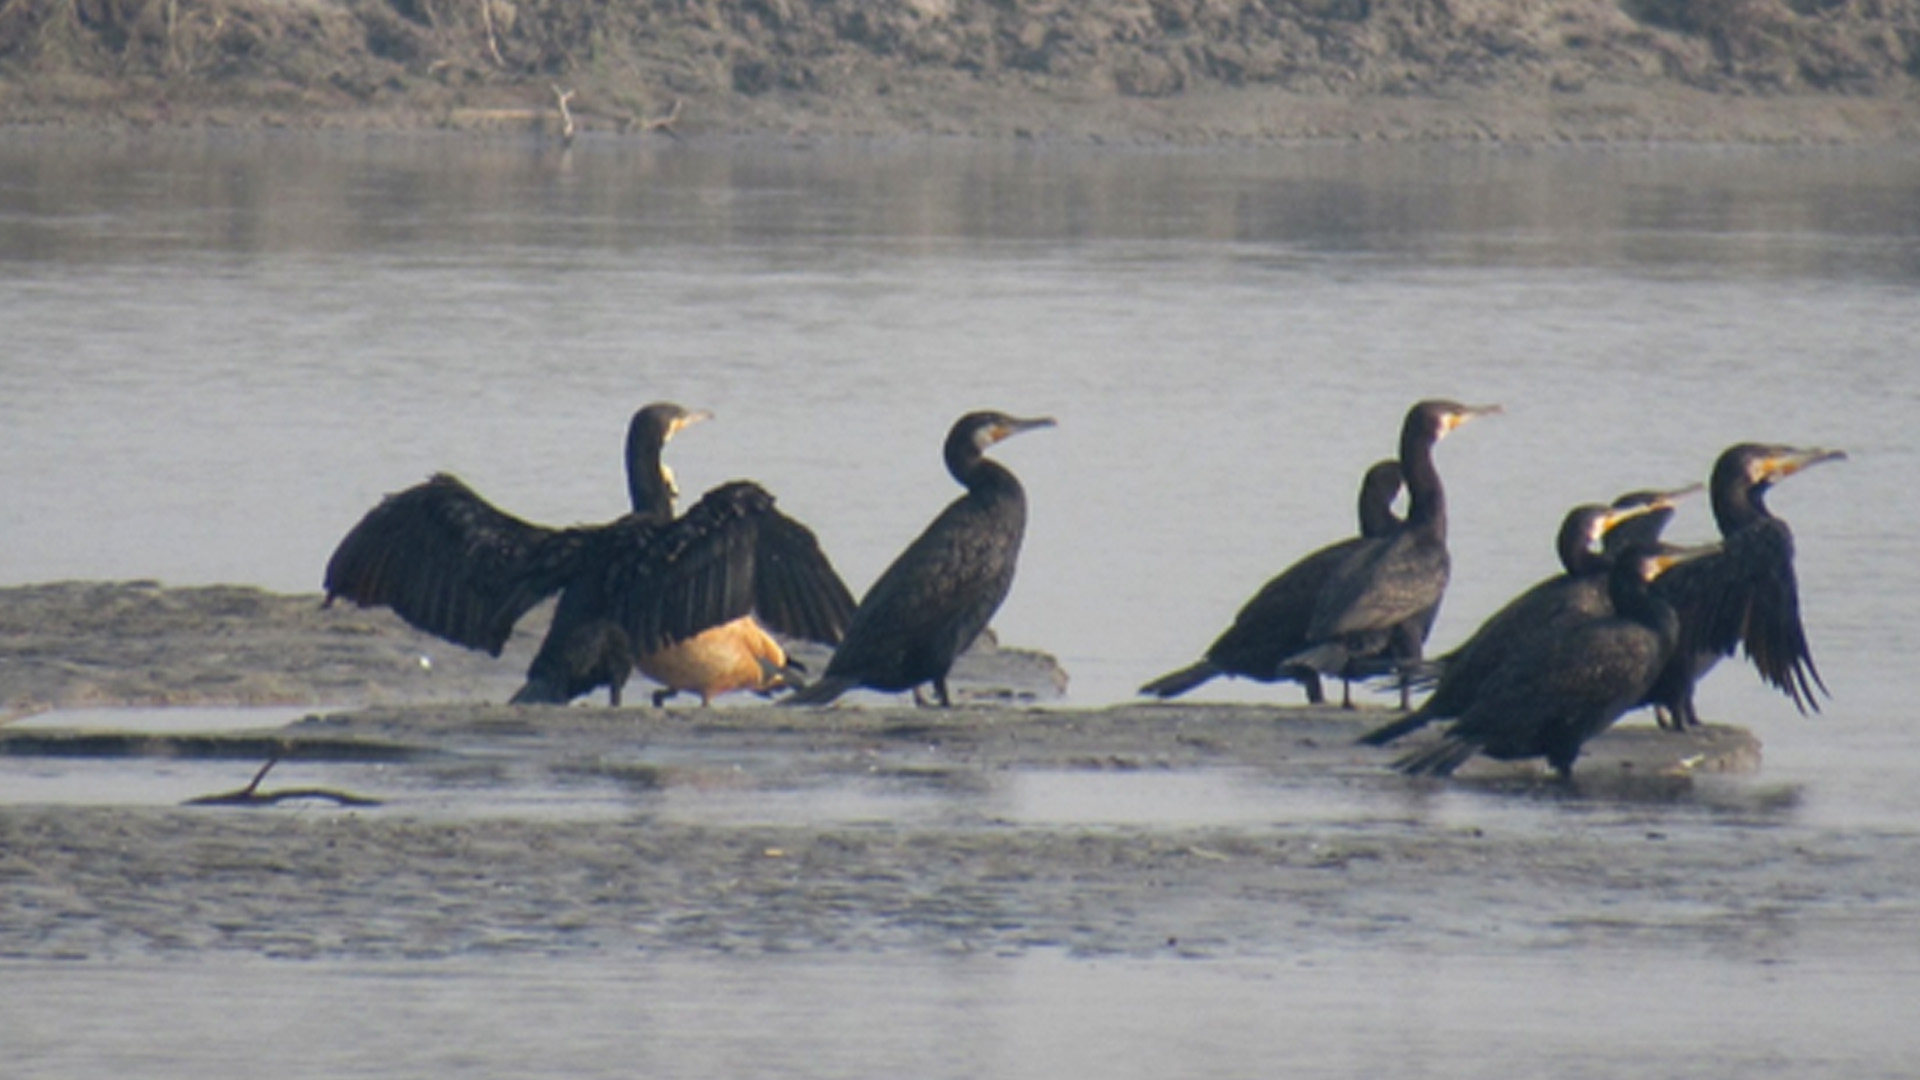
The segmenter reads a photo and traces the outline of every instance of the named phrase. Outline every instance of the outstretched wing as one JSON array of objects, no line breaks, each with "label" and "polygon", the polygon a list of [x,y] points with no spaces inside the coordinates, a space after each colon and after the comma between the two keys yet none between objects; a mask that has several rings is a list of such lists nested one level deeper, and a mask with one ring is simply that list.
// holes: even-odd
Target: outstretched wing
[{"label": "outstretched wing", "polygon": [[1726,537],[1723,552],[1677,565],[1654,581],[1653,589],[1673,606],[1680,618],[1681,634],[1676,656],[1689,657],[1706,655],[1729,656],[1740,646],[1766,682],[1788,695],[1802,712],[1819,710],[1814,690],[1827,691],[1813,660],[1800,616],[1791,531],[1784,521],[1770,519]]},{"label": "outstretched wing", "polygon": [[[327,563],[324,585],[328,603],[341,596],[361,606],[388,606],[414,627],[461,645],[499,655],[517,619],[561,584],[552,571],[579,542],[578,537],[533,524],[498,510],[456,477],[441,473],[420,484],[383,498],[342,540]],[[548,567],[544,581],[528,573],[539,562]]]},{"label": "outstretched wing", "polygon": [[768,627],[787,636],[836,646],[842,638],[857,606],[855,598],[830,562],[812,531],[797,521],[770,508],[760,521],[755,557],[754,610]]},{"label": "outstretched wing", "polygon": [[1747,657],[1767,682],[1788,695],[1802,713],[1820,710],[1813,688],[1828,693],[1811,655],[1800,614],[1796,575],[1792,560],[1792,540],[1783,522],[1778,530],[1768,529],[1767,545],[1776,549],[1764,559],[1774,570],[1755,579],[1741,638]]},{"label": "outstretched wing", "polygon": [[851,618],[855,601],[807,528],[776,511],[773,497],[756,483],[736,480],[714,489],[670,525],[632,538],[632,551],[615,560],[607,578],[608,608],[643,653],[752,613],[777,632],[830,644],[837,642]]}]

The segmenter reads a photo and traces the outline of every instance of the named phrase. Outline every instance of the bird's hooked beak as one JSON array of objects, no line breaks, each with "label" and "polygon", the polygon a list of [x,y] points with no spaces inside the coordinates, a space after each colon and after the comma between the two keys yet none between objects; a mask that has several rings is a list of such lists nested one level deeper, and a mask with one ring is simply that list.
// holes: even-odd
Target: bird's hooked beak
[{"label": "bird's hooked beak", "polygon": [[1680,500],[1704,489],[1703,483],[1695,482],[1679,488],[1663,491],[1655,490],[1634,492],[1620,497],[1611,504],[1606,515],[1597,521],[1596,534],[1589,539],[1597,542],[1622,523],[1650,513],[1672,510]]},{"label": "bird's hooked beak", "polygon": [[714,414],[708,410],[702,409],[682,413],[669,422],[663,441],[669,441],[682,430],[693,425],[713,418]]},{"label": "bird's hooked beak", "polygon": [[1723,548],[1722,543],[1716,541],[1692,546],[1682,546],[1663,543],[1649,551],[1644,560],[1646,579],[1650,581],[1675,566],[1721,552]]},{"label": "bird's hooked beak", "polygon": [[1614,506],[1617,509],[1624,507],[1639,507],[1648,512],[1676,507],[1679,501],[1703,490],[1705,485],[1700,482],[1695,482],[1679,488],[1663,491],[1636,492],[1615,501]]},{"label": "bird's hooked beak", "polygon": [[1599,541],[1620,524],[1670,506],[1672,504],[1652,500],[1643,502],[1634,502],[1623,505],[1617,504],[1607,508],[1605,512],[1596,519],[1593,534],[1588,538],[1590,545]]},{"label": "bird's hooked beak", "polygon": [[1050,417],[1042,417],[1027,419],[1009,417],[987,429],[987,445],[995,444],[1013,436],[1027,431],[1056,426],[1056,421]]},{"label": "bird's hooked beak", "polygon": [[1480,417],[1504,413],[1503,407],[1497,403],[1479,406],[1463,406],[1456,410],[1445,413],[1442,417],[1440,431],[1442,437],[1470,421]]},{"label": "bird's hooked beak", "polygon": [[1814,448],[1775,447],[1758,463],[1758,480],[1768,483],[1791,476],[1814,465],[1827,461],[1847,459],[1845,451]]}]

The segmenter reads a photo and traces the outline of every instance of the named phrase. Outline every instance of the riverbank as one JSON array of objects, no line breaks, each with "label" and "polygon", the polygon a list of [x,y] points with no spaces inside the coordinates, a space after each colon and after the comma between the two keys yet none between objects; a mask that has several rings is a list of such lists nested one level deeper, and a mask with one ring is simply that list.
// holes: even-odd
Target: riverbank
[{"label": "riverbank", "polygon": [[89,0],[80,4],[14,3],[0,19],[0,124],[110,129],[216,128],[542,130],[632,135],[955,136],[1178,143],[1319,138],[1539,141],[1900,142],[1920,138],[1920,0],[1865,5],[1532,3],[1527,0],[1219,5],[1192,0],[988,3],[982,0],[799,4],[750,0],[596,6],[568,0],[452,4],[393,0],[193,0]]}]

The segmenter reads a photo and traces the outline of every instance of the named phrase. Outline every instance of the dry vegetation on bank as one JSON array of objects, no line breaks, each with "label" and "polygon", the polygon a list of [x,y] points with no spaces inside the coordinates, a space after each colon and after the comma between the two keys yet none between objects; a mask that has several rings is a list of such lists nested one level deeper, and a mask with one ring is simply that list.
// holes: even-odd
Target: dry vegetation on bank
[{"label": "dry vegetation on bank", "polygon": [[563,0],[0,0],[0,122],[75,125],[438,127],[528,124],[558,118],[556,93],[572,90],[571,110],[585,129],[641,131],[670,117],[686,133],[950,134],[1203,139],[1335,135],[1423,137],[1725,138],[1800,141],[1907,138],[1920,129],[1920,0],[657,0],[610,4]]}]

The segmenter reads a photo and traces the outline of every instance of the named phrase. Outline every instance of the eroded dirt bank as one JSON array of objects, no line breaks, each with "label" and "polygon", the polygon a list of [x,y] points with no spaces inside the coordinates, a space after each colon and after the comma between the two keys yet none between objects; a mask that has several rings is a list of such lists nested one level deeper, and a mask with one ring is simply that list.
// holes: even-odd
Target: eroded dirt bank
[{"label": "eroded dirt bank", "polygon": [[0,121],[62,125],[557,128],[561,93],[581,130],[642,132],[669,120],[676,133],[934,134],[1200,141],[1305,137],[1695,140],[1813,142],[1912,139],[1920,130],[1920,0],[1574,0],[1286,0],[1280,3],[1203,0],[885,0],[712,0],[605,5],[569,0],[18,0],[0,7]]}]

